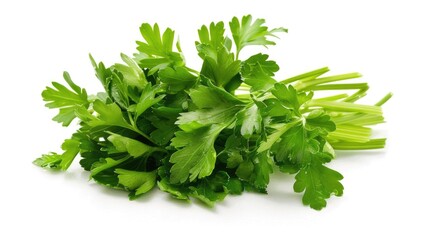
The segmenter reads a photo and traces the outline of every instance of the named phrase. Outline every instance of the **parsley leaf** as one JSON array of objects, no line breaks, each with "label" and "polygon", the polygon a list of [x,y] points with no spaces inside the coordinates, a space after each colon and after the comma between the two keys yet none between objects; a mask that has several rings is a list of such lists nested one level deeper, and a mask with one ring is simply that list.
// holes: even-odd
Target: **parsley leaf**
[{"label": "parsley leaf", "polygon": [[129,156],[118,159],[114,159],[109,157],[104,159],[101,159],[101,161],[94,163],[91,170],[90,178],[92,178],[98,174],[106,170],[117,166],[131,159],[131,157],[127,157]]},{"label": "parsley leaf", "polygon": [[271,89],[277,81],[273,78],[275,71],[276,73],[279,69],[278,65],[274,61],[268,60],[268,55],[263,54],[259,53],[250,57],[246,60],[242,62],[241,69],[241,75],[245,83],[251,86],[253,91],[258,91],[262,90],[265,91]]},{"label": "parsley leaf", "polygon": [[284,106],[292,110],[298,116],[300,116],[300,108],[302,104],[310,100],[313,96],[312,92],[308,93],[298,93],[292,85],[286,86],[282,84],[276,84],[275,83],[273,91],[272,89],[272,94],[279,99]]},{"label": "parsley leaf", "polygon": [[212,22],[209,27],[203,25],[198,31],[200,42],[197,41],[195,44],[201,58],[203,59],[207,58],[217,59],[218,51],[223,48],[226,48],[227,52],[231,50],[232,42],[229,38],[224,35],[225,31],[224,24],[225,23],[221,22],[216,23]]},{"label": "parsley leaf", "polygon": [[79,140],[73,137],[65,140],[61,146],[62,150],[64,150],[64,151],[61,155],[56,153],[52,153],[43,155],[39,158],[32,162],[34,163],[34,164],[44,168],[48,168],[59,169],[64,171],[68,169],[71,163],[72,163],[76,156],[79,152]]},{"label": "parsley leaf", "polygon": [[198,199],[206,204],[210,207],[214,206],[215,202],[223,200],[227,196],[228,192],[227,186],[230,178],[228,174],[224,171],[220,171],[203,180],[201,183],[196,186],[189,187],[190,191],[189,196],[191,196]]},{"label": "parsley leaf", "polygon": [[215,57],[206,57],[204,60],[201,71],[201,75],[202,75],[212,80],[215,85],[219,87],[226,87],[234,77],[239,73],[240,69],[240,61],[234,60],[234,54],[229,52],[225,47],[222,47],[217,50]]},{"label": "parsley leaf", "polygon": [[230,92],[236,89],[241,84],[241,80],[239,77],[240,65],[240,61],[234,59],[234,55],[231,51],[231,47],[232,43],[230,39],[224,35],[225,30],[223,21],[216,24],[212,22],[209,28],[203,25],[198,32],[200,40],[200,42],[196,42],[196,46],[200,57],[204,60],[200,74],[205,77],[211,80],[216,86],[225,88],[226,90]]},{"label": "parsley leaf", "polygon": [[124,169],[118,169],[114,169],[116,174],[118,174],[118,183],[123,186],[127,190],[132,192],[129,195],[130,199],[134,199],[143,194],[151,190],[156,184],[156,179],[157,175],[156,171],[148,172],[144,172],[132,171]]},{"label": "parsley leaf", "polygon": [[232,34],[236,47],[237,56],[244,47],[250,45],[260,45],[264,46],[271,45],[275,45],[275,42],[271,41],[266,38],[269,36],[276,37],[275,33],[280,32],[287,32],[287,29],[283,28],[276,28],[268,31],[268,27],[264,26],[265,20],[263,19],[257,19],[252,22],[252,16],[250,15],[242,16],[241,23],[237,17],[234,17],[229,24],[231,29]]},{"label": "parsley leaf", "polygon": [[274,162],[272,158],[269,154],[267,150],[266,152],[261,153],[256,155],[256,157],[254,160],[254,175],[252,176],[252,180],[255,187],[259,189],[263,189],[265,190],[269,183],[270,175],[273,171]]},{"label": "parsley leaf", "polygon": [[89,171],[91,170],[93,164],[100,161],[100,160],[105,158],[108,157],[108,153],[104,150],[103,142],[92,139],[88,134],[81,132],[77,134],[79,134],[80,146],[79,144],[80,151],[80,155],[82,159],[80,160],[80,164],[84,170]]},{"label": "parsley leaf", "polygon": [[182,67],[179,66],[174,68],[168,67],[163,69],[159,71],[159,75],[160,81],[166,84],[167,86],[167,92],[173,94],[177,93],[183,90],[188,89],[193,86],[196,82],[197,81],[197,77],[189,72],[186,68]]},{"label": "parsley leaf", "polygon": [[212,87],[200,86],[198,88],[191,90],[189,95],[198,109],[192,111],[181,113],[176,123],[179,127],[185,131],[191,131],[198,128],[214,124],[225,124],[231,123],[237,113],[241,108],[242,102],[233,96],[221,89]]},{"label": "parsley leaf", "polygon": [[326,207],[326,199],[330,197],[333,193],[336,196],[342,196],[344,187],[339,181],[344,177],[339,173],[321,164],[326,161],[325,159],[330,157],[325,154],[319,153],[311,156],[311,163],[305,166],[300,170],[296,176],[296,180],[294,187],[295,192],[304,192],[303,200],[302,200],[305,205],[310,205],[313,209],[319,210]]},{"label": "parsley leaf", "polygon": [[75,112],[77,108],[83,107],[88,108],[89,105],[88,96],[85,89],[82,89],[78,86],[71,80],[70,75],[66,72],[64,72],[63,76],[65,80],[72,90],[68,89],[63,85],[56,82],[51,82],[54,88],[48,87],[42,93],[43,100],[47,102],[45,106],[49,108],[59,108],[59,113],[52,119],[62,124],[64,126],[68,126],[76,117]]},{"label": "parsley leaf", "polygon": [[138,117],[141,115],[148,109],[152,106],[161,101],[165,96],[166,95],[162,94],[157,96],[156,95],[158,91],[157,89],[151,86],[151,84],[147,84],[145,88],[144,88],[138,101],[136,105],[134,119],[134,121],[137,121]]},{"label": "parsley leaf", "polygon": [[240,131],[241,135],[245,137],[246,138],[250,138],[255,132],[256,134],[260,133],[262,127],[261,125],[262,121],[262,117],[259,109],[257,105],[255,104],[251,104],[251,105],[247,107],[240,111],[237,115],[237,124],[241,126]]},{"label": "parsley leaf", "polygon": [[150,68],[148,74],[151,75],[159,70],[169,66],[184,66],[184,59],[180,51],[180,47],[178,47],[179,52],[173,52],[174,36],[174,31],[169,28],[167,28],[161,36],[160,30],[158,24],[154,24],[153,28],[150,24],[149,24],[145,23],[141,25],[140,30],[141,34],[146,42],[137,41],[138,46],[137,49],[140,52],[136,56],[140,66],[144,68]]},{"label": "parsley leaf", "polygon": [[183,183],[187,180],[194,181],[197,177],[202,178],[210,175],[214,168],[216,160],[216,152],[214,147],[214,143],[221,130],[226,127],[225,125],[213,124],[212,126],[199,128],[191,132],[176,132],[176,137],[172,139],[172,146],[179,149],[171,155],[170,161],[173,165],[170,170],[171,174],[170,179],[171,183]]},{"label": "parsley leaf", "polygon": [[120,54],[122,59],[127,65],[119,64],[118,63],[113,66],[113,68],[121,73],[126,84],[128,86],[136,87],[140,89],[144,87],[147,83],[147,81],[145,75],[143,71],[133,59],[124,54]]},{"label": "parsley leaf", "polygon": [[132,157],[136,158],[143,155],[144,154],[149,154],[152,152],[158,150],[155,148],[147,145],[139,141],[119,135],[120,134],[110,133],[111,135],[107,138],[113,145],[118,152],[125,152],[129,153]]},{"label": "parsley leaf", "polygon": [[174,185],[170,184],[166,177],[161,180],[162,181],[158,181],[158,186],[160,190],[171,194],[174,198],[182,200],[189,200],[188,193],[189,195],[189,189],[183,186],[178,185]]}]

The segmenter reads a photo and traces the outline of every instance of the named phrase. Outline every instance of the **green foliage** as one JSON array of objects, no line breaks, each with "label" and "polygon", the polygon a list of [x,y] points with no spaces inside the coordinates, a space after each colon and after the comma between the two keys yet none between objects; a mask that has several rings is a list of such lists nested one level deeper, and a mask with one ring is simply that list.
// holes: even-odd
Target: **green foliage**
[{"label": "green foliage", "polygon": [[148,172],[144,172],[132,171],[118,168],[114,172],[118,174],[118,183],[124,187],[128,191],[130,191],[130,199],[133,199],[151,190],[156,184],[156,179],[157,175],[156,171]]},{"label": "green foliage", "polygon": [[250,15],[242,16],[241,23],[237,17],[234,17],[230,23],[229,23],[234,41],[236,45],[237,55],[245,46],[252,45],[260,45],[264,46],[271,45],[275,45],[275,42],[267,39],[268,36],[276,37],[275,33],[280,32],[287,32],[287,29],[283,28],[278,28],[270,30],[265,26],[263,26],[266,20],[262,19],[257,19],[254,21],[252,21],[252,16]]},{"label": "green foliage", "polygon": [[136,57],[141,67],[149,69],[148,73],[151,75],[158,71],[158,70],[173,66],[184,66],[184,59],[180,51],[181,51],[179,43],[177,41],[176,47],[179,52],[173,51],[174,39],[174,31],[169,28],[168,27],[161,36],[160,30],[158,24],[154,24],[153,27],[147,23],[143,23],[140,28],[141,34],[145,41],[137,41],[138,46],[137,49],[139,52]]},{"label": "green foliage", "polygon": [[85,89],[82,89],[78,86],[71,80],[70,75],[66,72],[64,72],[63,76],[65,80],[71,89],[68,88],[61,84],[56,82],[51,82],[54,88],[48,87],[42,93],[43,100],[47,102],[45,106],[49,108],[59,108],[59,113],[52,119],[62,124],[64,126],[68,126],[76,117],[75,111],[81,107],[88,108],[89,104],[88,100],[88,96]]},{"label": "green foliage", "polygon": [[62,150],[64,150],[65,151],[61,154],[53,153],[46,154],[39,158],[34,161],[33,163],[39,166],[46,168],[59,169],[64,171],[68,169],[70,165],[73,161],[76,156],[79,152],[79,139],[76,139],[74,135],[72,138],[68,139],[65,140],[61,146]]},{"label": "green foliage", "polygon": [[[276,44],[271,37],[276,37],[276,33],[288,31],[283,28],[268,30],[263,19],[253,20],[249,14],[240,20],[234,16],[229,25],[232,34],[231,38],[227,36],[224,21],[203,25],[198,31],[199,38],[195,45],[202,62],[200,73],[186,66],[179,44],[170,28],[162,32],[157,24],[142,24],[140,30],[143,40],[137,42],[137,52],[133,58],[121,53],[122,62],[106,68],[102,62],[98,63],[90,56],[96,75],[105,91],[91,96],[73,82],[68,73],[63,74],[68,87],[54,81],[41,95],[48,108],[57,108],[60,112],[52,119],[67,127],[76,117],[79,121],[79,130],[62,144],[63,153],[48,153],[35,160],[34,164],[44,168],[66,170],[79,154],[82,169],[90,172],[90,179],[105,186],[129,192],[129,199],[135,199],[156,187],[177,199],[184,200],[197,199],[211,208],[229,194],[238,195],[245,191],[266,193],[271,174],[275,171],[295,175],[294,191],[303,194],[302,203],[318,210],[324,208],[332,195],[339,196],[343,195],[342,175],[326,166],[335,156],[335,149],[350,150],[375,149],[384,147],[385,139],[371,139],[371,125],[385,122],[380,108],[392,95],[387,95],[373,106],[354,103],[366,94],[368,87],[367,83],[335,84],[329,83],[361,77],[356,73],[322,77],[330,69],[322,68],[278,81],[275,75],[280,68],[267,54],[257,53],[244,60],[239,58],[239,53],[244,47],[252,45],[268,46]],[[316,98],[320,90],[357,90],[352,94],[344,93]],[[231,50],[234,42],[236,51]]]}]

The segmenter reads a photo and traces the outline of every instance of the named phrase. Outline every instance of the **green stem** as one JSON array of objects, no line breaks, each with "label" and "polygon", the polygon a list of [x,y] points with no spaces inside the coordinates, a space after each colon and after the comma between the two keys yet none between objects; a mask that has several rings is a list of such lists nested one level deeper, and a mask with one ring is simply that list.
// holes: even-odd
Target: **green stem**
[{"label": "green stem", "polygon": [[365,142],[369,141],[372,132],[371,128],[359,126],[349,125],[337,125],[337,127],[335,131],[329,133],[328,138],[329,139],[335,142],[341,141],[360,142]]},{"label": "green stem", "polygon": [[350,142],[337,142],[331,143],[331,145],[334,149],[339,150],[365,150],[376,149],[380,149],[385,147],[386,140],[387,139],[384,138],[380,139],[372,139],[364,143]]},{"label": "green stem", "polygon": [[366,96],[366,92],[368,91],[369,87],[368,88],[364,88],[351,95],[351,96],[345,99],[344,98],[344,102],[350,102],[352,103],[356,101],[365,96]]},{"label": "green stem", "polygon": [[358,104],[345,102],[327,101],[322,101],[313,99],[313,100],[308,101],[306,105],[310,107],[321,107],[331,111],[344,112],[356,112],[381,115],[382,111],[380,106],[375,106]]},{"label": "green stem", "polygon": [[348,96],[348,94],[343,93],[345,94],[341,94],[325,97],[316,99],[314,100],[321,101],[334,101],[339,100],[345,98],[349,97]]},{"label": "green stem", "polygon": [[354,72],[356,73],[352,73],[337,75],[328,77],[320,78],[315,79],[310,81],[300,81],[295,84],[295,86],[294,86],[297,91],[302,91],[309,87],[326,83],[338,81],[351,79],[356,78],[358,78],[362,76],[360,73],[358,73]]},{"label": "green stem", "polygon": [[382,115],[366,114],[361,113],[357,113],[355,114],[349,114],[337,117],[333,117],[331,118],[335,123],[336,124],[345,124],[345,123],[357,125],[362,126],[379,124],[384,122],[384,118]]},{"label": "green stem", "polygon": [[298,80],[305,81],[314,79],[329,71],[329,69],[328,67],[324,67],[319,69],[318,69],[302,74],[280,81],[280,83],[285,84],[289,84]]},{"label": "green stem", "polygon": [[238,99],[243,100],[249,100],[251,99],[251,95],[247,93],[248,94],[239,94],[235,95]]},{"label": "green stem", "polygon": [[132,124],[131,124],[127,126],[120,126],[126,128],[140,134],[140,135],[144,137],[153,144],[156,145],[157,145],[148,135],[144,133],[140,130],[137,127],[133,121]]},{"label": "green stem", "polygon": [[243,83],[236,89],[239,90],[249,92],[250,92],[251,86],[248,85],[244,83]]},{"label": "green stem", "polygon": [[375,104],[375,106],[381,106],[389,100],[393,95],[392,93],[388,93],[388,94]]},{"label": "green stem", "polygon": [[236,61],[239,60],[239,54],[241,49],[238,48],[240,47],[236,45],[236,55],[235,59]]},{"label": "green stem", "polygon": [[368,84],[366,83],[355,83],[351,84],[333,84],[317,85],[309,87],[306,88],[306,90],[318,91],[319,90],[343,90],[362,89],[366,89],[368,88]]}]

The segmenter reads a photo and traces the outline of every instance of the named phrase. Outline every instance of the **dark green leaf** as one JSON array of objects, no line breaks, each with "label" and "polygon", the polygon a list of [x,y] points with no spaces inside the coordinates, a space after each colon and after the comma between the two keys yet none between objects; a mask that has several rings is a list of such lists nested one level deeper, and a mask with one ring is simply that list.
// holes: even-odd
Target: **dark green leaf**
[{"label": "dark green leaf", "polygon": [[256,188],[262,189],[266,189],[268,185],[270,179],[270,175],[273,171],[273,161],[271,157],[268,152],[264,152],[257,154],[254,160],[253,159],[254,165],[254,172],[251,180],[253,184]]},{"label": "dark green leaf", "polygon": [[158,182],[158,186],[162,191],[170,193],[174,198],[182,200],[187,200],[189,199],[188,195],[190,190],[185,187],[178,185],[174,185],[170,184],[166,178],[163,178],[162,180]]},{"label": "dark green leaf", "polygon": [[224,199],[228,193],[227,186],[229,181],[229,177],[227,173],[222,171],[216,173],[205,179],[199,184],[195,186],[190,186],[191,193],[188,195],[198,199],[210,207],[214,206],[215,202],[220,201]]},{"label": "dark green leaf", "polygon": [[244,188],[242,182],[238,179],[233,178],[231,179],[230,179],[226,187],[228,189],[228,193],[235,195],[240,195],[244,190]]},{"label": "dark green leaf", "polygon": [[136,158],[141,156],[145,154],[149,154],[158,149],[155,148],[147,145],[140,141],[122,136],[118,134],[110,133],[110,135],[107,139],[111,142],[117,151],[118,152],[125,152],[129,154],[133,157]]}]

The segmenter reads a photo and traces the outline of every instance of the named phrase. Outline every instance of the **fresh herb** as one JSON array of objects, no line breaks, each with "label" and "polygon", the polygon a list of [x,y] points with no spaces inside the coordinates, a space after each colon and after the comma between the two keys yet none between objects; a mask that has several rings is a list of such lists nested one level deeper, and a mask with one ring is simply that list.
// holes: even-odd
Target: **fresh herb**
[{"label": "fresh herb", "polygon": [[[303,193],[303,203],[318,210],[326,206],[326,200],[332,195],[339,196],[343,195],[342,174],[326,166],[335,156],[335,149],[350,150],[379,149],[384,147],[386,139],[372,139],[370,126],[384,122],[381,107],[392,95],[387,95],[375,105],[366,105],[354,103],[366,94],[369,86],[365,83],[336,83],[360,77],[359,73],[325,76],[329,69],[323,68],[282,80],[273,78],[280,67],[265,54],[258,53],[244,60],[239,58],[240,51],[252,45],[266,46],[275,45],[274,38],[288,30],[282,28],[268,29],[263,19],[253,20],[249,14],[241,19],[234,17],[229,24],[232,39],[225,34],[225,24],[220,22],[201,27],[198,31],[199,39],[195,45],[202,62],[201,70],[197,71],[186,66],[185,59],[173,30],[167,28],[163,33],[157,24],[152,26],[144,22],[140,28],[143,39],[137,42],[137,53],[132,57],[120,54],[124,63],[106,67],[102,62],[98,63],[90,56],[97,77],[104,88],[104,92],[92,96],[73,82],[69,74],[65,71],[64,78],[68,86],[55,82],[41,94],[48,108],[57,108],[60,112],[52,119],[67,127],[76,118],[80,128],[62,144],[63,153],[49,153],[33,161],[36,165],[46,168],[66,170],[79,154],[81,167],[90,172],[90,178],[103,185],[128,191],[130,200],[142,195],[156,186],[178,199],[196,198],[210,206],[223,199],[229,194],[241,194],[244,190],[266,193],[271,173],[278,171],[295,176],[294,191]],[[346,91],[330,96],[316,97],[323,90]]]}]

